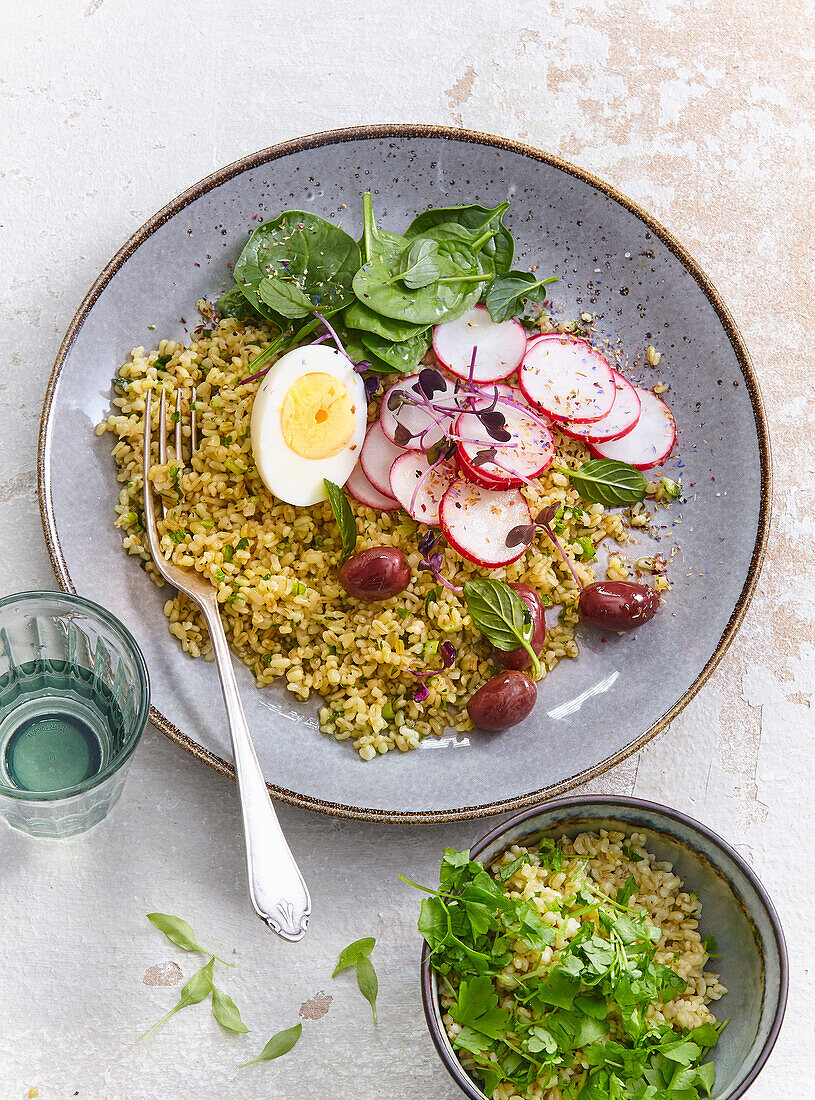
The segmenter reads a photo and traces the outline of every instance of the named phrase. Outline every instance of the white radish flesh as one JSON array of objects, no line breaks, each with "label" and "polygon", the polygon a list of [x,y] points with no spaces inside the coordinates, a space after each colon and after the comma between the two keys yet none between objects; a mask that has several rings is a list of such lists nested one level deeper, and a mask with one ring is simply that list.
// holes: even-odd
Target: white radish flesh
[{"label": "white radish flesh", "polygon": [[484,488],[465,481],[456,481],[445,493],[439,509],[440,526],[449,544],[463,557],[477,565],[494,568],[514,562],[525,552],[526,545],[508,547],[505,540],[514,527],[531,524],[531,514],[525,499],[518,490],[497,491]]},{"label": "white radish flesh", "polygon": [[609,442],[589,443],[590,452],[597,457],[613,459],[625,462],[641,470],[647,470],[663,463],[673,449],[676,439],[676,426],[674,417],[667,405],[651,391],[640,387],[634,387],[641,404],[640,415],[635,427],[623,437]]},{"label": "white radish flesh", "polygon": [[390,486],[390,471],[396,459],[406,453],[404,449],[395,445],[385,435],[379,420],[369,425],[359,458],[363,471],[373,487],[386,496],[392,496]]},{"label": "white radish flesh", "polygon": [[613,371],[615,380],[616,394],[615,401],[609,413],[600,420],[589,424],[563,423],[559,425],[562,431],[570,437],[590,442],[608,442],[622,438],[634,428],[639,420],[641,403],[636,388],[617,372]]},{"label": "white radish flesh", "polygon": [[[481,442],[459,442],[458,447],[467,468],[476,468],[486,479],[504,487],[517,487],[541,474],[552,462],[555,454],[555,445],[550,431],[534,419],[515,407],[499,400],[494,411],[502,414],[505,422],[504,430],[511,435],[507,441],[492,439],[476,413],[465,413],[456,421],[455,434],[465,440],[476,438]],[[480,456],[495,450],[494,458],[479,462]]]},{"label": "white radish flesh", "polygon": [[478,305],[456,320],[436,325],[433,336],[433,350],[439,362],[458,378],[469,380],[473,349],[477,348],[472,380],[477,384],[505,379],[516,371],[526,351],[526,332],[519,322],[512,320],[497,323],[492,320],[485,306]]},{"label": "white radish flesh", "polygon": [[[387,390],[383,398],[380,414],[380,419],[385,436],[392,442],[413,450],[428,450],[437,444],[450,429],[454,418],[459,414],[458,399],[454,397],[454,381],[439,374],[445,385],[444,391],[437,391],[430,400],[434,402],[452,406],[449,413],[434,411],[406,402],[396,409],[389,409],[388,403],[394,393],[404,391],[410,398],[422,402],[424,398],[419,383],[420,374],[416,373],[401,380]],[[398,439],[399,428],[405,429],[412,437],[400,445]]]},{"label": "white radish flesh", "polygon": [[528,348],[519,372],[520,386],[532,407],[559,421],[572,421],[580,423],[595,422],[606,416],[612,408],[616,394],[615,382],[612,369],[604,357],[586,341],[557,334],[549,334],[535,339]]},{"label": "white radish flesh", "polygon": [[428,458],[424,453],[412,451],[403,453],[395,462],[390,473],[391,493],[413,519],[429,526],[439,526],[439,507],[442,497],[458,475],[453,462],[441,461],[431,468]]},{"label": "white radish flesh", "polygon": [[378,511],[391,511],[398,510],[400,506],[396,500],[379,492],[369,481],[359,461],[344,486],[354,499],[366,506]]}]

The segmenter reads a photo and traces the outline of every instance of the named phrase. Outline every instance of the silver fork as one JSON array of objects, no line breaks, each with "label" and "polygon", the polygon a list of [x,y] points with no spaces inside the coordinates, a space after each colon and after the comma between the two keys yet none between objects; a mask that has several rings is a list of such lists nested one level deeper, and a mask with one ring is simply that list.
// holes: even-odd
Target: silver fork
[{"label": "silver fork", "polygon": [[[311,900],[306,884],[285,839],[265,783],[243,710],[214,588],[203,576],[167,561],[160,548],[150,474],[151,466],[151,391],[145,398],[143,467],[145,526],[152,557],[161,576],[196,604],[204,618],[213,647],[230,730],[244,831],[249,894],[255,913],[280,937],[293,943],[305,935],[311,910]],[[166,428],[166,393],[162,390],[161,398],[158,451],[159,463],[163,465],[167,459]],[[183,467],[181,412],[181,393],[177,390],[174,440],[176,461]],[[195,391],[193,387],[190,402],[190,456],[197,450],[197,429],[195,417]]]}]

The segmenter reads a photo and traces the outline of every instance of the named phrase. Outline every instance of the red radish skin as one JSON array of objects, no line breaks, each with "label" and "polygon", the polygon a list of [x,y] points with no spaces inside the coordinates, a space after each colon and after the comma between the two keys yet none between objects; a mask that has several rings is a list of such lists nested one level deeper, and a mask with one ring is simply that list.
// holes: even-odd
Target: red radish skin
[{"label": "red radish skin", "polygon": [[635,387],[641,403],[640,417],[634,429],[621,438],[610,442],[587,444],[594,457],[614,459],[625,462],[641,470],[647,470],[663,464],[672,451],[676,441],[676,427],[675,418],[666,404],[650,390]]},{"label": "red radish skin", "polygon": [[604,357],[585,340],[557,334],[548,334],[535,339],[528,348],[519,371],[519,385],[531,407],[558,421],[572,421],[578,423],[596,422],[606,416],[612,408],[616,395],[615,382],[612,369]]},{"label": "red radish skin", "polygon": [[[395,462],[390,473],[391,493],[413,519],[429,526],[439,526],[439,506],[444,494],[457,477],[456,466],[451,462],[440,462],[428,473],[430,466],[427,456],[421,452],[412,451],[403,453]],[[421,485],[416,493],[416,488],[422,478]]]},{"label": "red radish skin", "polygon": [[385,496],[392,496],[390,484],[390,471],[395,461],[406,453],[404,448],[399,447],[386,437],[379,420],[369,424],[360,454],[359,461],[366,476],[375,489]]},{"label": "red radish skin", "polygon": [[[499,403],[495,408],[505,417],[505,427],[512,437],[503,448],[498,440],[487,442],[489,436],[475,413],[465,413],[456,421],[455,434],[463,438],[480,438],[485,440],[484,445],[459,442],[457,449],[463,456],[467,467],[478,470],[482,477],[475,482],[515,488],[538,476],[552,463],[555,453],[555,445],[549,430],[513,406]],[[486,446],[495,447],[497,463],[490,461],[476,467],[475,458]],[[511,467],[513,472],[502,470],[502,466]]]},{"label": "red radish skin", "polygon": [[531,524],[531,513],[524,497],[518,490],[501,491],[489,490],[464,481],[456,481],[445,493],[439,509],[440,526],[449,544],[463,557],[480,567],[495,568],[516,561],[527,549],[526,545],[506,547],[506,537],[515,526]]},{"label": "red radish skin", "polygon": [[640,417],[641,402],[636,388],[614,369],[616,396],[611,411],[601,420],[588,424],[580,424],[565,422],[559,424],[560,430],[571,438],[587,442],[609,442],[622,438],[634,429]]},{"label": "red radish skin", "polygon": [[359,461],[344,486],[354,499],[360,503],[377,511],[394,511],[400,508],[399,503],[391,497],[381,494],[369,481]]},{"label": "red radish skin", "polygon": [[469,380],[473,349],[478,348],[471,380],[477,384],[505,379],[517,370],[526,351],[526,333],[519,321],[511,320],[497,323],[492,320],[485,306],[478,305],[456,320],[436,325],[433,336],[433,350],[438,361],[453,375],[464,380]]},{"label": "red radish skin", "polygon": [[[428,450],[440,442],[444,434],[451,429],[452,423],[460,411],[457,407],[450,415],[434,413],[435,418],[442,421],[443,427],[438,427],[426,411],[418,407],[404,405],[396,414],[388,408],[388,400],[393,391],[400,389],[416,395],[420,394],[418,383],[419,373],[415,373],[400,380],[386,391],[383,398],[380,413],[380,420],[385,435],[392,443],[396,441],[395,432],[400,423],[412,433],[429,429],[423,440],[416,436],[405,445],[405,449],[420,450]],[[443,393],[438,391],[433,398],[434,403],[445,402],[457,404],[453,399],[455,383],[450,378],[443,378],[448,389]]]}]

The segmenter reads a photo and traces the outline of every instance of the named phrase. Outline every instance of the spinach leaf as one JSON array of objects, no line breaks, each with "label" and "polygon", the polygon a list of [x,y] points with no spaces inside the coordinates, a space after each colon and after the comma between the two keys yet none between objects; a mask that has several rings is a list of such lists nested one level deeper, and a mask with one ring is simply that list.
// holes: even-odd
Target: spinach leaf
[{"label": "spinach leaf", "polygon": [[353,300],[351,284],[361,260],[358,244],[339,227],[313,213],[295,210],[286,212],[255,229],[235,266],[235,280],[253,307],[265,315],[271,314],[291,318],[305,317],[316,310],[327,316],[337,312]]},{"label": "spinach leaf", "polygon": [[439,245],[437,241],[427,238],[417,238],[408,245],[401,255],[399,267],[400,271],[399,278],[406,287],[413,289],[425,287],[439,278],[441,273],[437,260]]},{"label": "spinach leaf", "polygon": [[647,482],[641,471],[624,462],[610,459],[594,459],[585,463],[577,470],[570,470],[561,466],[554,466],[556,470],[567,475],[582,499],[588,502],[598,502],[609,507],[634,504],[644,499],[647,491]]},{"label": "spinach leaf", "polygon": [[213,985],[212,990],[212,1010],[214,1018],[225,1028],[236,1033],[248,1033],[249,1029],[245,1025],[235,1002],[230,996]]},{"label": "spinach leaf", "polygon": [[343,317],[344,325],[349,329],[365,331],[373,334],[395,343],[402,342],[427,330],[427,326],[417,325],[382,316],[356,300],[344,310]]},{"label": "spinach leaf", "polygon": [[531,272],[511,271],[500,276],[488,287],[485,297],[485,304],[494,322],[501,322],[515,317],[524,312],[526,300],[532,298],[536,291],[547,284],[558,280],[556,275],[538,281]]},{"label": "spinach leaf", "polygon": [[344,562],[350,556],[356,545],[358,534],[355,518],[345,494],[339,486],[324,478],[324,486],[342,537],[342,554],[340,559]]},{"label": "spinach leaf", "polygon": [[409,245],[406,237],[380,229],[376,224],[372,206],[372,197],[370,192],[364,192],[363,197],[363,220],[364,226],[363,237],[360,243],[362,261],[367,263],[383,255],[392,255],[399,254]]},{"label": "spinach leaf", "polygon": [[521,597],[504,581],[490,579],[467,580],[464,585],[464,598],[473,623],[493,646],[503,651],[508,651],[523,646],[531,656],[534,676],[539,677],[541,670],[540,662],[530,643],[533,633],[531,613]]},{"label": "spinach leaf", "polygon": [[212,991],[212,982],[214,958],[211,958],[209,962],[200,970],[194,974],[190,980],[183,986],[178,1003],[149,1029],[141,1038],[145,1039],[163,1023],[174,1014],[187,1006],[199,1003],[205,999]]},{"label": "spinach leaf", "polygon": [[256,309],[245,295],[242,288],[236,283],[221,295],[216,302],[216,307],[221,316],[233,316],[244,323],[250,321],[256,322],[264,317],[260,310]]},{"label": "spinach leaf", "polygon": [[482,247],[485,253],[491,257],[496,271],[502,273],[510,269],[514,254],[514,243],[511,233],[503,224],[502,217],[510,205],[507,201],[492,209],[476,205],[430,209],[417,216],[409,226],[405,235],[409,238],[430,235],[430,231],[444,224],[448,233],[450,224],[460,226],[476,240],[495,229],[495,236],[491,234]]},{"label": "spinach leaf", "polygon": [[[213,954],[204,949],[198,942],[194,932],[190,925],[181,918],[156,912],[147,914],[147,919],[175,945],[188,952],[196,952],[207,955]],[[225,965],[235,967],[231,964],[215,955],[211,956]]]},{"label": "spinach leaf", "polygon": [[372,354],[387,365],[390,370],[407,374],[414,370],[419,364],[430,346],[430,331],[424,331],[404,341],[394,343],[372,333],[362,333],[361,338],[362,345]]},{"label": "spinach leaf", "polygon": [[298,1023],[293,1027],[279,1032],[270,1038],[259,1055],[250,1061],[240,1064],[237,1069],[263,1061],[274,1060],[288,1053],[295,1045],[299,1039],[302,1032],[302,1025]]}]

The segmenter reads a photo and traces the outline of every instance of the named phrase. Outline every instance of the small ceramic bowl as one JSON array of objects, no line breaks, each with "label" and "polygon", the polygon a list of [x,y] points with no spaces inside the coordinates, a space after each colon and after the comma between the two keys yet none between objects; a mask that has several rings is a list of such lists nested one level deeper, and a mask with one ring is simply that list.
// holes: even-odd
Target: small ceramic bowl
[{"label": "small ceramic bowl", "polygon": [[[559,799],[527,809],[494,828],[471,847],[471,858],[486,863],[511,845],[543,833],[553,837],[603,829],[644,832],[648,848],[659,860],[670,862],[688,892],[695,891],[702,902],[703,930],[716,938],[721,957],[715,965],[728,992],[714,1007],[717,1019],[731,1018],[714,1052],[716,1082],[713,1100],[735,1100],[746,1092],[766,1062],[780,1031],[788,993],[788,960],[783,932],[773,904],[753,871],[733,848],[707,827],[676,810],[634,798],[623,797]],[[425,944],[421,965],[422,995],[426,1019],[433,1042],[449,1074],[470,1100],[485,1100],[485,1095],[466,1073],[450,1043],[442,1021],[435,976],[429,964],[429,949]]]}]

